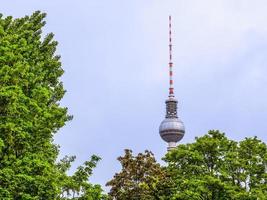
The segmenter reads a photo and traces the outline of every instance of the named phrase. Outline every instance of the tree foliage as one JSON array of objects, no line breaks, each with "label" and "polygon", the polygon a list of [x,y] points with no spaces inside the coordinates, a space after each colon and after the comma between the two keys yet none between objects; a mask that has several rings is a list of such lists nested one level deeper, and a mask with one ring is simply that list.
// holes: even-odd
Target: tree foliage
[{"label": "tree foliage", "polygon": [[124,200],[151,200],[158,199],[163,194],[168,194],[168,188],[160,187],[160,183],[166,183],[167,177],[164,170],[162,168],[156,161],[152,152],[146,150],[144,153],[140,153],[136,156],[133,155],[131,150],[125,149],[125,155],[118,158],[118,159],[121,164],[122,168],[121,172],[115,174],[112,180],[109,181],[106,185],[111,187],[109,194],[109,199]]},{"label": "tree foliage", "polygon": [[133,156],[131,150],[126,150],[124,156],[118,159],[122,166],[122,170],[114,176],[112,180],[106,184],[111,187],[109,195],[110,199],[119,200],[155,199],[156,200],[219,200],[267,200],[267,147],[265,143],[261,141],[256,137],[252,138],[246,138],[242,141],[238,142],[230,140],[222,133],[218,131],[209,131],[207,135],[197,138],[195,142],[190,144],[181,144],[175,149],[167,153],[164,159],[168,166],[162,167],[156,162],[152,153],[147,150],[144,154],[140,154]]},{"label": "tree foliage", "polygon": [[[36,12],[31,15],[16,19],[9,17],[4,18],[0,14],[0,130],[0,199],[21,199],[25,200],[54,199],[60,199],[60,195],[64,191],[72,190],[73,196],[78,199],[101,199],[101,187],[88,184],[88,179],[99,158],[94,156],[82,166],[78,168],[77,172],[72,176],[67,176],[66,171],[70,166],[70,162],[74,161],[74,157],[65,158],[59,164],[56,161],[60,149],[53,142],[54,135],[71,117],[67,112],[67,108],[60,106],[59,102],[64,95],[65,91],[62,83],[60,79],[64,71],[61,67],[60,56],[55,55],[57,43],[53,38],[53,33],[46,35],[42,40],[42,29],[45,24],[45,14],[40,12]],[[89,197],[92,193],[96,197]]]},{"label": "tree foliage", "polygon": [[166,155],[165,160],[168,164],[167,170],[170,175],[175,186],[171,199],[204,199],[208,200],[225,199],[267,199],[267,145],[255,137],[253,138],[246,138],[240,142],[236,142],[228,139],[224,134],[217,131],[209,131],[209,133],[202,137],[196,138],[196,142],[192,143],[192,144],[180,145],[177,148]]},{"label": "tree foliage", "polygon": [[106,195],[103,194],[100,185],[94,185],[88,182],[88,178],[92,175],[92,171],[94,167],[95,168],[97,163],[100,159],[100,158],[96,156],[92,156],[90,160],[85,162],[84,165],[78,167],[75,173],[71,176],[66,175],[66,173],[69,169],[71,167],[71,163],[75,160],[74,156],[70,157],[66,156],[57,164],[57,166],[60,171],[60,177],[59,175],[60,181],[61,191],[60,198],[58,199],[65,200],[69,199],[86,200],[101,200],[106,199]]}]

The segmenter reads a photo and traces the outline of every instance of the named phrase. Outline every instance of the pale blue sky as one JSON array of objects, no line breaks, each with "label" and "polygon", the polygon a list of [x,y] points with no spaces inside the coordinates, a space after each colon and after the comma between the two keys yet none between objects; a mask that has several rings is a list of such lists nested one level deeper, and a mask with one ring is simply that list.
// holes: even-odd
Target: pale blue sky
[{"label": "pale blue sky", "polygon": [[230,138],[238,140],[255,135],[267,142],[267,125],[266,121],[267,109],[267,23],[267,0],[179,0],[136,0],[132,1],[118,0],[78,0],[74,1],[58,0],[16,0],[8,1],[0,0],[2,14],[18,17],[29,15],[37,9],[47,13],[45,33],[54,32],[56,41],[59,41],[58,52],[61,56],[65,73],[62,79],[67,92],[62,102],[74,116],[73,120],[57,134],[55,142],[61,145],[61,155],[78,155],[74,166],[80,164],[93,154],[101,156],[103,160],[99,164],[91,180],[104,185],[120,168],[117,157],[123,154],[123,149],[130,148],[136,153],[149,149],[154,152],[159,161],[166,151],[166,144],[159,138],[158,127],[164,117],[165,107],[164,103],[168,90],[168,14],[172,15],[173,22],[175,94],[179,101],[179,114],[186,127],[186,134],[181,143],[193,142],[195,136],[201,136],[211,129],[218,129],[225,132]]}]

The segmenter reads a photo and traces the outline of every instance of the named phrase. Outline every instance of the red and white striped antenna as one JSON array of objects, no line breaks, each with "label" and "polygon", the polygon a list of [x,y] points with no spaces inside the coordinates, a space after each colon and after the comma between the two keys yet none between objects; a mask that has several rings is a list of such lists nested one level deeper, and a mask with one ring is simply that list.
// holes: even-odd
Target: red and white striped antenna
[{"label": "red and white striped antenna", "polygon": [[173,79],[173,72],[172,67],[173,69],[172,56],[172,37],[171,16],[169,16],[169,97],[174,97]]}]

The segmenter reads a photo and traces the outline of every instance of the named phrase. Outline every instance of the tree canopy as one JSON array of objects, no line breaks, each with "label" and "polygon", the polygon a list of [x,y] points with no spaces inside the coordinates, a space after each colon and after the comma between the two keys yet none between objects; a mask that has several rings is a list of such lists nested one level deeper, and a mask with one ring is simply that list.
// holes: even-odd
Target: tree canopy
[{"label": "tree canopy", "polygon": [[146,150],[144,153],[140,153],[136,156],[133,155],[131,150],[125,149],[125,155],[118,158],[122,168],[121,172],[115,174],[113,179],[109,181],[106,185],[111,187],[109,194],[110,199],[122,200],[126,199],[131,200],[152,200],[157,199],[161,195],[167,195],[168,193],[167,187],[163,187],[167,181],[167,175],[159,163],[157,163],[152,152]]},{"label": "tree canopy", "polygon": [[65,91],[60,78],[64,72],[61,66],[60,56],[55,55],[57,43],[53,38],[53,33],[46,35],[42,40],[42,29],[45,24],[44,19],[46,15],[38,11],[34,13],[30,16],[14,19],[10,16],[5,18],[0,14],[0,125],[0,199],[23,199],[32,200],[43,199],[47,200],[67,198],[69,194],[76,199],[101,199],[102,195],[100,186],[89,184],[88,179],[99,158],[94,156],[82,166],[79,167],[73,176],[67,176],[66,172],[75,157],[67,157],[57,163],[59,147],[53,143],[54,134],[72,118],[68,113],[66,108],[61,106],[59,102],[63,98]]},{"label": "tree canopy", "polygon": [[164,160],[168,163],[167,169],[170,174],[175,186],[173,195],[174,199],[259,199],[267,199],[267,145],[255,137],[253,138],[246,138],[239,142],[233,141],[227,138],[224,134],[217,131],[210,131],[202,137],[196,138],[196,142],[192,143],[192,144],[180,145],[174,150],[167,154]]},{"label": "tree canopy", "polygon": [[225,134],[218,131],[209,131],[206,135],[196,138],[196,141],[190,144],[181,144],[176,148],[167,153],[164,159],[166,166],[161,166],[156,162],[152,153],[147,151],[143,154],[138,154],[135,158],[130,150],[126,151],[125,156],[119,158],[122,168],[121,172],[117,173],[107,185],[111,187],[109,195],[112,199],[120,200],[133,199],[188,200],[188,199],[197,200],[246,200],[254,200],[258,199],[263,200],[267,199],[267,147],[265,143],[261,141],[256,137],[252,138],[246,138],[239,142],[228,139]]}]

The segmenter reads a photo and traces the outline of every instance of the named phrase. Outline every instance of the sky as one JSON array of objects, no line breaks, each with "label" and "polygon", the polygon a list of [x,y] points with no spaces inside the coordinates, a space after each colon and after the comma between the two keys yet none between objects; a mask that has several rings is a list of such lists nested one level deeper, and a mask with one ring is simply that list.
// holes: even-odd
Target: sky
[{"label": "sky", "polygon": [[186,126],[186,133],[181,143],[193,142],[195,137],[200,137],[212,129],[217,129],[225,133],[230,139],[241,140],[247,137],[257,136],[267,143],[267,125],[266,121],[267,109],[267,24],[267,0],[261,0],[160,0],[101,0],[77,0],[73,1],[59,0],[14,0],[10,1],[0,0],[2,13],[6,16],[22,17],[31,14],[37,10],[47,13],[46,24],[43,35],[53,32],[58,43],[57,54],[61,55],[62,66],[65,72],[62,78],[67,93],[61,102],[75,118],[59,131],[55,137],[55,142],[61,146],[60,158],[66,155],[76,155],[77,159],[71,171],[95,154],[102,158],[90,180],[104,186],[121,167],[116,157],[123,155],[124,149],[133,149],[134,155],[147,149],[153,151],[159,163],[166,152],[167,144],[162,141],[157,130],[165,114],[165,100],[168,95],[168,16],[172,14],[173,32],[174,84],[176,97],[179,102],[179,116]]}]

